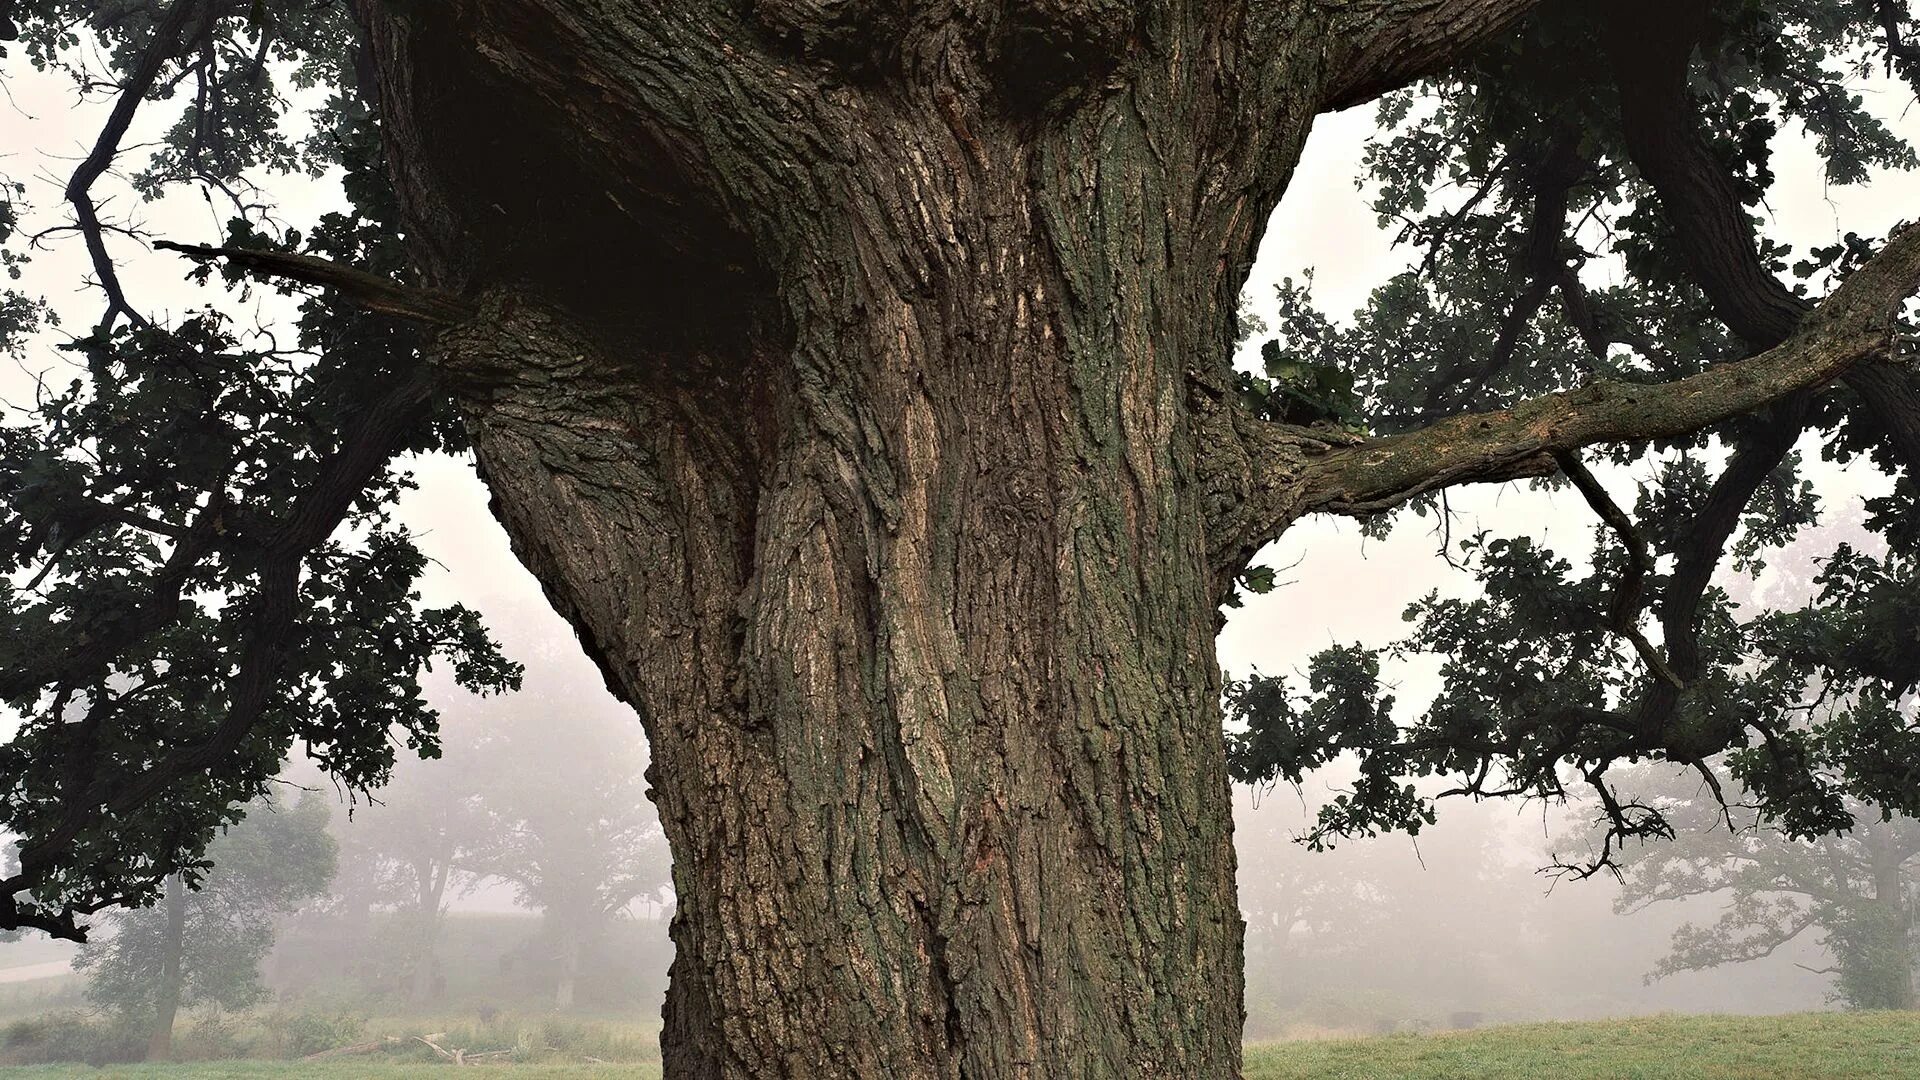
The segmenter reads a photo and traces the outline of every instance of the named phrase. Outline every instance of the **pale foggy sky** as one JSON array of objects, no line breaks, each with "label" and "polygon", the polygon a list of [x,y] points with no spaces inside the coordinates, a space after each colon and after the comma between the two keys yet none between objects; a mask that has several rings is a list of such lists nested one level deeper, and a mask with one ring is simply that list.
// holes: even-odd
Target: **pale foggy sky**
[{"label": "pale foggy sky", "polygon": [[[1260,558],[1280,568],[1283,587],[1233,613],[1220,640],[1220,658],[1228,673],[1293,671],[1318,649],[1335,642],[1386,643],[1405,631],[1401,610],[1428,590],[1461,591],[1468,583],[1439,559],[1431,519],[1407,519],[1387,541],[1361,541],[1354,523],[1328,518],[1301,522]],[[514,656],[533,668],[530,688],[548,679],[601,683],[562,620],[551,612],[532,577],[514,559],[469,465],[447,458],[418,462],[419,490],[405,497],[397,517],[422,535],[421,546],[436,562],[422,585],[427,603],[464,602],[480,610]],[[1321,118],[1287,196],[1276,212],[1247,290],[1256,311],[1271,312],[1273,283],[1314,268],[1317,299],[1325,311],[1344,316],[1406,261],[1388,243],[1354,184],[1362,144],[1372,129],[1373,109],[1364,107]],[[26,232],[65,222],[59,187],[97,132],[104,109],[98,102],[76,107],[70,87],[58,77],[26,72],[9,82],[10,102],[0,101],[0,172],[28,184]],[[1879,236],[1920,202],[1920,176],[1892,174],[1861,188],[1828,189],[1805,146],[1787,147],[1776,162],[1772,235],[1800,247],[1831,242],[1847,231]],[[1592,519],[1578,498],[1533,493],[1512,485],[1453,493],[1456,536],[1480,529],[1545,536],[1574,557],[1585,551]],[[129,293],[143,310],[174,314],[209,303],[237,312],[232,297],[183,282],[187,263],[114,237]],[[133,214],[153,236],[183,241],[217,241],[228,214],[196,193],[178,189],[161,203],[139,206],[123,185],[103,183],[98,192],[107,215]],[[77,286],[88,269],[79,244],[68,234],[35,255],[25,286],[49,294],[71,331],[84,330],[103,309],[97,290]],[[263,179],[283,223],[303,227],[338,198],[330,180],[274,176]],[[61,384],[79,373],[71,358],[37,347],[18,363],[0,364],[0,398],[30,403],[35,373]],[[1433,665],[1414,664],[1392,671],[1402,704],[1418,704],[1433,693]],[[1920,136],[1920,116],[1907,110],[1907,97],[1881,87],[1879,110],[1910,137]],[[149,106],[128,143],[151,138],[173,119],[169,110]],[[450,724],[460,722],[459,694],[437,679],[437,698]],[[1824,476],[1822,491],[1852,490],[1872,478]],[[284,299],[256,296],[249,307],[268,315],[290,310]],[[1612,477],[1622,501],[1631,496],[1630,477]],[[1417,857],[1403,837],[1381,842],[1405,847],[1409,864]],[[1264,813],[1242,800],[1241,820]],[[613,713],[624,709],[608,697],[600,705]]]}]

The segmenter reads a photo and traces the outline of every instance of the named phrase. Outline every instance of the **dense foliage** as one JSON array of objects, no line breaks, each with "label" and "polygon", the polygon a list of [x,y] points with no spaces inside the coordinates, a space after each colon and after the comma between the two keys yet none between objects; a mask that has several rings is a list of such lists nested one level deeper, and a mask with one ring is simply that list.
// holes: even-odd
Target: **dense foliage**
[{"label": "dense foliage", "polygon": [[[95,185],[135,153],[127,138],[135,114],[159,108],[175,119],[131,175],[143,197],[192,184],[231,210],[230,245],[323,256],[384,281],[409,277],[351,21],[340,2],[288,5],[229,0],[16,0],[0,16],[17,38],[4,63],[64,72],[113,109],[63,193],[106,308],[64,346],[85,368],[0,431],[0,699],[24,719],[0,753],[0,828],[20,838],[18,869],[0,881],[0,924],[79,936],[84,916],[114,904],[152,904],[169,875],[203,876],[209,843],[297,747],[353,788],[380,784],[399,744],[431,756],[438,736],[417,676],[442,661],[471,689],[504,690],[519,678],[466,608],[423,610],[414,588],[424,557],[388,511],[407,484],[406,455],[466,449],[411,328],[315,287],[285,343],[213,307],[160,323],[122,286],[110,249],[135,227],[103,215]],[[1890,360],[1839,386],[1686,440],[1617,449],[1614,460],[1656,460],[1660,475],[1627,515],[1577,461],[1565,467],[1607,523],[1588,569],[1523,538],[1474,538],[1467,551],[1485,596],[1420,604],[1409,648],[1446,654],[1446,692],[1409,730],[1397,725],[1368,650],[1339,649],[1315,661],[1304,698],[1276,679],[1235,685],[1236,769],[1245,780],[1293,778],[1347,750],[1362,754],[1362,781],[1322,819],[1321,835],[1417,827],[1432,811],[1406,778],[1456,774],[1463,792],[1559,796],[1573,775],[1599,790],[1618,836],[1670,833],[1659,808],[1620,803],[1605,780],[1614,764],[1649,756],[1705,766],[1715,755],[1796,835],[1846,828],[1852,799],[1903,812],[1920,808],[1906,770],[1920,755],[1913,717],[1914,479],[1920,416],[1911,367]],[[1419,268],[1384,285],[1353,327],[1324,318],[1300,287],[1283,291],[1282,337],[1241,388],[1260,416],[1387,432],[1451,411],[1499,404],[1594,377],[1669,378],[1776,343],[1870,242],[1794,254],[1751,237],[1748,216],[1768,192],[1771,140],[1789,122],[1812,132],[1837,184],[1915,159],[1848,87],[1868,67],[1920,80],[1904,12],[1889,2],[1723,0],[1663,6],[1643,20],[1627,5],[1549,4],[1477,63],[1383,104],[1385,135],[1368,159],[1383,215],[1425,253]],[[1791,455],[1803,430],[1824,432],[1828,454],[1906,473],[1871,509],[1886,550],[1836,556],[1818,607],[1760,617],[1737,610],[1712,582],[1726,552],[1745,567],[1818,513]],[[277,226],[258,182],[277,169],[338,175],[348,204],[302,232]],[[12,293],[0,305],[0,344],[28,349],[51,333],[40,298]],[[1814,677],[1852,702],[1817,725],[1798,719],[1803,689]],[[27,255],[12,202],[0,216],[9,266]],[[1599,287],[1585,269],[1621,265],[1621,283]],[[1745,245],[1700,231],[1730,223]],[[1659,646],[1640,628],[1646,611],[1660,624]],[[1785,267],[1803,282],[1789,291],[1771,276]]]},{"label": "dense foliage", "polygon": [[[191,183],[232,206],[234,242],[322,253],[387,275],[404,272],[371,118],[352,88],[352,27],[341,4],[71,2],[11,5],[18,40],[5,63],[69,73],[88,96],[113,103],[108,124],[64,191],[108,305],[100,321],[59,346],[85,365],[66,385],[44,385],[23,418],[0,430],[1,558],[0,697],[24,722],[0,751],[0,828],[20,837],[19,871],[0,883],[0,921],[77,935],[77,917],[116,904],[151,904],[169,874],[202,875],[207,841],[265,786],[295,745],[350,787],[376,787],[391,769],[396,741],[423,755],[436,752],[435,718],[417,683],[427,664],[447,661],[470,689],[503,690],[518,680],[467,608],[423,609],[413,588],[426,560],[387,508],[409,484],[403,454],[461,449],[461,433],[417,359],[414,329],[313,295],[300,304],[296,333],[251,332],[214,306],[163,325],[145,318],[123,289],[106,245],[132,226],[100,218],[92,189],[118,155],[136,109],[174,106],[179,117],[132,180],[142,196]],[[250,185],[266,171],[335,170],[352,209],[325,215],[309,233],[267,231],[269,203]],[[7,340],[21,347],[42,307],[22,298],[1,307]],[[285,94],[328,92],[303,137]]]},{"label": "dense foliage", "polygon": [[[1848,830],[1858,815],[1919,813],[1916,645],[1920,403],[1910,354],[1867,365],[1840,383],[1686,439],[1610,447],[1593,465],[1563,458],[1561,478],[1592,506],[1598,520],[1591,550],[1559,553],[1530,535],[1463,535],[1453,551],[1482,590],[1468,599],[1431,596],[1406,611],[1414,632],[1389,651],[1344,645],[1318,655],[1301,681],[1259,676],[1230,685],[1235,771],[1247,781],[1293,780],[1351,750],[1359,757],[1358,783],[1323,809],[1311,842],[1430,823],[1432,776],[1451,794],[1561,797],[1576,789],[1596,794],[1610,831],[1584,872],[1613,862],[1626,838],[1671,837],[1676,824],[1662,805],[1616,794],[1609,771],[1649,758],[1696,768],[1712,786],[1726,773],[1757,803],[1762,819],[1799,838]],[[1869,108],[1860,84],[1920,87],[1904,4],[1730,1],[1710,4],[1549,5],[1502,45],[1448,78],[1386,97],[1366,164],[1381,222],[1418,253],[1416,265],[1378,288],[1350,325],[1316,311],[1308,287],[1282,286],[1280,338],[1265,350],[1268,378],[1248,376],[1244,389],[1257,398],[1300,397],[1299,373],[1337,369],[1353,387],[1342,409],[1389,433],[1470,407],[1500,405],[1600,378],[1660,382],[1775,345],[1873,243],[1850,233],[1842,244],[1797,253],[1758,232],[1781,132],[1810,136],[1832,185],[1863,184],[1874,170],[1912,170],[1916,153]],[[1769,554],[1833,512],[1804,477],[1799,448],[1813,438],[1829,462],[1867,461],[1890,476],[1865,505],[1871,537],[1833,551],[1819,570],[1818,595],[1791,611],[1735,603],[1727,582],[1761,573]],[[1379,676],[1383,658],[1439,655],[1444,688],[1410,725],[1399,722]],[[1631,476],[1639,495],[1624,506],[1609,491]],[[1445,514],[1443,500],[1427,495],[1412,510]]]}]

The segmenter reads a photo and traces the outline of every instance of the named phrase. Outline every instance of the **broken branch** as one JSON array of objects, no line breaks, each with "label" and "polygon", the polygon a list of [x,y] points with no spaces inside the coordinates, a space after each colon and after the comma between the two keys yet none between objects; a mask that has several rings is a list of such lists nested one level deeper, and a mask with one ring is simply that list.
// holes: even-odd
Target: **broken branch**
[{"label": "broken branch", "polygon": [[333,290],[360,306],[374,312],[435,325],[449,325],[465,321],[473,315],[473,309],[464,299],[438,290],[406,286],[385,277],[322,258],[282,252],[157,241],[154,247],[179,253],[198,262],[223,261],[259,277],[286,279]]}]

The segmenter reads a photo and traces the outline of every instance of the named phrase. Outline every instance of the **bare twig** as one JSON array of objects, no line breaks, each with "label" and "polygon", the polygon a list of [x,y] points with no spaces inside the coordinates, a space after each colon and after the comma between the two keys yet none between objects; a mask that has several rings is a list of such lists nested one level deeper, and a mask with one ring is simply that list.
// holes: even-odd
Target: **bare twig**
[{"label": "bare twig", "polygon": [[1562,470],[1594,511],[1614,533],[1626,550],[1628,558],[1608,619],[1609,630],[1631,642],[1648,668],[1678,691],[1684,691],[1688,686],[1668,665],[1665,659],[1637,626],[1646,577],[1655,568],[1655,561],[1646,542],[1627,515],[1572,451],[1562,451],[1554,455]]},{"label": "bare twig", "polygon": [[177,0],[155,27],[152,39],[121,87],[115,105],[89,152],[69,179],[64,191],[85,240],[96,277],[109,302],[100,324],[107,329],[122,315],[137,326],[147,322],[128,302],[106,243],[90,187],[109,169],[143,99],[152,90],[164,66],[191,47],[186,35],[197,19],[207,14],[205,0]]}]

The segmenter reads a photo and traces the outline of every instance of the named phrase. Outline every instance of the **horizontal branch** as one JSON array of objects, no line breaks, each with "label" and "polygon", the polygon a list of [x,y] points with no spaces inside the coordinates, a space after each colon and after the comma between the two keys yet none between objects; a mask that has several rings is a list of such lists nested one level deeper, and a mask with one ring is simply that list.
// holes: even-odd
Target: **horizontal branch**
[{"label": "horizontal branch", "polygon": [[452,325],[472,318],[473,308],[461,298],[438,290],[406,286],[385,277],[336,262],[312,256],[252,249],[182,244],[156,240],[156,248],[177,252],[197,262],[223,261],[258,277],[286,279],[333,290],[365,309],[382,314],[437,325]]},{"label": "horizontal branch", "polygon": [[1891,350],[1902,304],[1920,288],[1920,226],[1898,229],[1878,255],[1851,276],[1783,344],[1747,359],[1715,365],[1692,377],[1657,385],[1599,381],[1575,390],[1541,396],[1508,410],[1458,416],[1407,434],[1371,440],[1329,451],[1308,466],[1294,511],[1365,515],[1388,509],[1416,495],[1452,485],[1550,475],[1558,468],[1553,456],[1602,442],[1638,441],[1681,436],[1755,410],[1796,391],[1829,382],[1861,360]]},{"label": "horizontal branch", "polygon": [[1345,4],[1337,19],[1341,55],[1328,69],[1337,74],[1323,92],[1322,111],[1335,111],[1359,105],[1460,62],[1478,47],[1508,29],[1540,0],[1364,0]]}]

